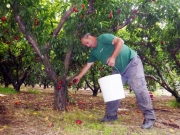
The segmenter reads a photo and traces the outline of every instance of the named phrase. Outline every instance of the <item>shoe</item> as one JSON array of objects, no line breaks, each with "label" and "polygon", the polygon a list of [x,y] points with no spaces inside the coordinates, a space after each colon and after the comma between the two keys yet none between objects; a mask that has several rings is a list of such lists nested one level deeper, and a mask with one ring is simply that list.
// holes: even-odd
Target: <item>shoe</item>
[{"label": "shoe", "polygon": [[117,115],[113,116],[109,116],[105,115],[104,118],[103,118],[99,121],[104,122],[109,122],[114,121],[118,119]]},{"label": "shoe", "polygon": [[155,119],[144,119],[143,123],[141,127],[143,129],[148,129],[152,127],[153,127],[154,122],[155,124]]}]

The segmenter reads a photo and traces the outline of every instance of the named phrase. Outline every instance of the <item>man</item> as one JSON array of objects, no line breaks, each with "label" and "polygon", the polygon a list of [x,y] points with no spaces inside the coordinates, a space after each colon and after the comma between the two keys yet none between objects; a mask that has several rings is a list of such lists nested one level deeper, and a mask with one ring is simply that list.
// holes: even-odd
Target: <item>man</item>
[{"label": "man", "polygon": [[[87,64],[85,65],[81,71],[74,79],[76,79],[76,84],[78,84],[80,80],[86,73],[90,68],[95,61],[98,60],[105,64],[106,64],[112,67],[115,67],[113,73],[114,74],[120,73],[122,77],[122,80],[123,86],[127,81],[135,93],[137,102],[144,116],[144,120],[142,125],[141,128],[146,129],[153,127],[153,125],[155,121],[155,115],[147,88],[145,79],[143,66],[139,56],[138,57],[137,53],[124,44],[124,42],[122,39],[111,34],[103,34],[97,37],[91,35],[91,34],[87,33],[81,37],[81,41],[83,45],[92,48]],[[101,121],[101,122],[105,122],[117,120],[117,112],[120,104],[120,100],[116,100],[114,101],[106,102],[106,113],[104,117]]]}]

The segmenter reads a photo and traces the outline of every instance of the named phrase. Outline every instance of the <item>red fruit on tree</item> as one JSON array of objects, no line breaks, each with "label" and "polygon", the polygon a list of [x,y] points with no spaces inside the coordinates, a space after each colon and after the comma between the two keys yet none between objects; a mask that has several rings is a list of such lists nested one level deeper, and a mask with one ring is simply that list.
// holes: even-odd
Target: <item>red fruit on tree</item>
[{"label": "red fruit on tree", "polygon": [[133,10],[134,13],[137,13],[137,10]]},{"label": "red fruit on tree", "polygon": [[8,34],[10,32],[8,30],[4,30],[6,31],[4,32]]},{"label": "red fruit on tree", "polygon": [[82,121],[80,120],[76,120],[76,124],[82,124]]},{"label": "red fruit on tree", "polygon": [[10,41],[6,41],[7,44],[10,44]]},{"label": "red fruit on tree", "polygon": [[73,83],[76,83],[77,81],[77,79],[75,79],[74,78]]},{"label": "red fruit on tree", "polygon": [[116,11],[119,13],[122,11],[119,9]]},{"label": "red fruit on tree", "polygon": [[74,12],[78,12],[78,10],[75,6],[73,9]]},{"label": "red fruit on tree", "polygon": [[82,6],[82,10],[86,9],[85,8],[84,4],[80,5]]},{"label": "red fruit on tree", "polygon": [[61,86],[56,87],[58,88],[59,91],[61,88]]},{"label": "red fruit on tree", "polygon": [[38,26],[40,24],[37,22],[35,22],[35,26]]},{"label": "red fruit on tree", "polygon": [[109,14],[110,19],[114,18],[113,17],[113,15],[112,10]]},{"label": "red fruit on tree", "polygon": [[135,17],[135,15],[132,15],[131,18],[134,19]]},{"label": "red fruit on tree", "polygon": [[69,86],[72,86],[72,83],[69,83]]},{"label": "red fruit on tree", "polygon": [[39,22],[37,18],[35,20],[35,26],[38,26]]},{"label": "red fruit on tree", "polygon": [[161,45],[165,44],[164,43],[164,41],[161,41]]},{"label": "red fruit on tree", "polygon": [[60,79],[59,84],[62,84],[64,82],[61,80]]},{"label": "red fruit on tree", "polygon": [[7,17],[2,16],[1,19],[3,22],[8,20],[5,18]]},{"label": "red fruit on tree", "polygon": [[19,40],[17,39],[20,37],[16,36],[14,38],[15,40]]},{"label": "red fruit on tree", "polygon": [[99,68],[100,72],[103,68],[101,68],[103,67]]}]

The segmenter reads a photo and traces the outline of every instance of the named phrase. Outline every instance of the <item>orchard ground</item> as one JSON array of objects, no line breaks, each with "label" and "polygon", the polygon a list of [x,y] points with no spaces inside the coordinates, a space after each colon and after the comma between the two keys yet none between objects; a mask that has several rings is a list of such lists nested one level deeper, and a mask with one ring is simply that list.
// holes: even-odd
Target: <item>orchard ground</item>
[{"label": "orchard ground", "polygon": [[152,101],[153,105],[157,118],[153,128],[144,130],[140,128],[143,120],[143,116],[137,105],[136,100],[134,94],[130,94],[126,90],[126,98],[122,99],[120,105],[121,107],[118,112],[118,121],[114,122],[106,123],[102,123],[98,120],[104,116],[105,104],[102,97],[102,95],[100,92],[97,97],[93,97],[91,90],[79,90],[76,92],[73,90],[69,90],[70,94],[71,100],[69,100],[67,108],[69,112],[59,112],[53,109],[53,98],[54,100],[53,88],[44,89],[38,86],[33,89],[29,87],[22,87],[20,93],[16,94],[7,95],[3,96],[1,93],[0,100],[0,134],[3,135],[180,135],[180,109],[172,107],[168,104],[175,99],[168,93],[166,91],[160,90],[154,93],[154,97]]}]

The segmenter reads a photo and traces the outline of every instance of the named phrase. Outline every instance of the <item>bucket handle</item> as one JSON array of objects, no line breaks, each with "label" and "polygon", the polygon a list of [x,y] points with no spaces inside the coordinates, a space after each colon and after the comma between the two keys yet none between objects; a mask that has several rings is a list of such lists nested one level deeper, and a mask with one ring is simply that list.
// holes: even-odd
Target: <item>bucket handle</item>
[{"label": "bucket handle", "polygon": [[[112,66],[118,71],[119,75],[120,73],[117,67],[116,66]],[[106,65],[108,66],[107,62]]]},{"label": "bucket handle", "polygon": [[112,66],[118,71],[119,75],[120,73],[116,66]]}]

